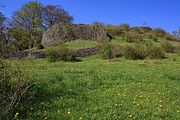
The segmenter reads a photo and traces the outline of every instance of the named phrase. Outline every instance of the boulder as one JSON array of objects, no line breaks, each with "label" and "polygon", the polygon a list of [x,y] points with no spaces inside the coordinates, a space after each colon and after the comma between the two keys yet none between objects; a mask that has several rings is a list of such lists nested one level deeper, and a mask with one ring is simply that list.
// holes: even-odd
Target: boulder
[{"label": "boulder", "polygon": [[109,39],[112,37],[106,32],[103,27],[98,27],[93,25],[77,24],[62,24],[58,23],[60,24],[56,24],[51,27],[44,33],[41,43],[44,47],[49,47],[55,44],[62,42],[70,41],[78,39],[87,40],[102,40]]}]

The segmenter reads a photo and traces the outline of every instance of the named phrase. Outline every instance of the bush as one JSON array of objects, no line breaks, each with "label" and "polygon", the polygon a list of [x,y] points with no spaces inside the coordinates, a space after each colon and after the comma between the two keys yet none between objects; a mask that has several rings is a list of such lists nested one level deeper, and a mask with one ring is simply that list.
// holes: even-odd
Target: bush
[{"label": "bush", "polygon": [[153,45],[146,45],[138,44],[134,46],[127,46],[125,49],[125,50],[124,54],[125,58],[129,59],[138,60],[138,59],[143,60],[147,58],[152,59],[160,59],[165,57],[165,55],[161,48]]},{"label": "bush", "polygon": [[9,45],[7,46],[0,46],[0,58],[6,58],[8,55],[9,54],[15,51],[17,49],[13,46]]},{"label": "bush", "polygon": [[112,50],[112,46],[110,42],[111,41],[105,40],[101,40],[100,43],[100,53],[102,57],[103,58],[108,59],[112,59],[113,57]]},{"label": "bush", "polygon": [[150,59],[160,59],[165,57],[165,54],[161,48],[162,47],[156,47],[158,46],[150,45],[152,46],[148,46],[146,47],[147,57]]},{"label": "bush", "polygon": [[77,61],[76,57],[75,56],[72,51],[71,51],[62,44],[59,45],[54,47],[52,47],[47,49],[46,52],[47,58],[49,62],[66,61]]},{"label": "bush", "polygon": [[162,42],[161,41],[161,46],[164,51],[168,53],[173,53],[173,46],[170,42],[166,41]]},{"label": "bush", "polygon": [[148,39],[150,39],[154,41],[154,42],[158,42],[158,37],[154,34],[151,32],[147,34],[144,36]]},{"label": "bush", "polygon": [[25,72],[21,70],[18,68],[6,63],[5,61],[0,60],[0,118],[1,120],[12,119],[12,113],[15,109],[19,103],[21,99],[23,96],[31,86],[31,79],[29,75]]},{"label": "bush", "polygon": [[123,32],[124,31],[120,28],[122,27],[110,25],[106,25],[105,27],[104,25],[105,30],[110,34],[113,36],[120,36]]},{"label": "bush", "polygon": [[129,43],[133,43],[131,42],[138,43],[143,42],[143,38],[142,35],[139,34],[134,32],[130,32],[126,33],[122,36],[123,40],[124,40]]},{"label": "bush", "polygon": [[138,59],[142,60],[146,58],[146,49],[144,45],[138,44],[134,46],[127,46],[125,49],[125,50],[124,54],[125,58],[129,59],[138,60]]},{"label": "bush", "polygon": [[165,35],[165,39],[171,41],[177,41],[179,39],[175,36],[170,34],[166,34],[168,35]]},{"label": "bush", "polygon": [[166,31],[160,28],[158,28],[154,30],[153,33],[155,35],[160,38],[162,38],[167,34]]}]

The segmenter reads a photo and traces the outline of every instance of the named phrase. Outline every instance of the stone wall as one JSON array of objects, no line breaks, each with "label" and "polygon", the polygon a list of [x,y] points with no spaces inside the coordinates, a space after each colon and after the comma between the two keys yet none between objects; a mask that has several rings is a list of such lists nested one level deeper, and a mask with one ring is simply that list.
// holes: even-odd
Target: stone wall
[{"label": "stone wall", "polygon": [[78,39],[87,40],[101,40],[110,39],[110,37],[106,31],[105,31],[103,27],[99,27],[91,25],[79,24],[65,24],[67,25],[61,24],[56,24],[47,30],[43,36],[41,44],[45,47],[49,47],[60,42],[62,42],[74,40]]},{"label": "stone wall", "polygon": [[[81,49],[74,51],[74,55],[77,57],[84,57],[91,56],[97,54],[97,53],[99,49],[98,47],[93,47],[95,48],[87,48]],[[29,59],[29,51],[20,51],[18,52],[9,54],[6,58],[13,59]],[[46,58],[46,53],[43,51],[40,51],[36,52],[31,52],[31,54],[30,59],[41,58]]]}]

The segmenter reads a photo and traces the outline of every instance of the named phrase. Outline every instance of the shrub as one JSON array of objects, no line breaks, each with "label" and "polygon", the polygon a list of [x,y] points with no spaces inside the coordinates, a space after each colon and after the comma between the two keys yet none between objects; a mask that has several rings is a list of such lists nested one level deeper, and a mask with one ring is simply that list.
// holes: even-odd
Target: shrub
[{"label": "shrub", "polygon": [[173,46],[170,42],[166,41],[162,42],[161,41],[161,46],[164,51],[168,53],[173,53]]},{"label": "shrub", "polygon": [[19,103],[21,99],[23,96],[31,86],[31,78],[27,73],[23,71],[18,68],[6,63],[5,61],[0,60],[0,118],[1,120],[12,119],[12,113],[15,109]]},{"label": "shrub", "polygon": [[136,44],[135,46],[127,46],[125,49],[125,50],[124,54],[125,58],[129,59],[138,60],[138,59],[143,60],[147,58],[152,59],[160,59],[165,57],[165,55],[162,49],[159,47],[152,45],[149,44],[149,45]]},{"label": "shrub", "polygon": [[144,45],[138,44],[134,46],[127,46],[125,49],[125,50],[124,54],[125,58],[129,59],[138,60],[138,59],[142,60],[146,58],[146,49]]},{"label": "shrub", "polygon": [[71,51],[62,44],[58,45],[54,47],[48,48],[46,51],[47,58],[49,62],[65,61],[77,61],[77,60],[75,56],[72,51]]},{"label": "shrub", "polygon": [[148,39],[150,39],[154,41],[154,42],[158,42],[158,37],[154,34],[151,32],[147,34],[144,36]]},{"label": "shrub", "polygon": [[110,34],[113,36],[120,36],[123,32],[124,31],[120,28],[122,27],[110,25],[106,25],[105,27],[104,25],[105,30]]},{"label": "shrub", "polygon": [[171,41],[177,41],[177,37],[173,35],[169,34],[167,34],[166,36],[165,34],[165,39]]},{"label": "shrub", "polygon": [[108,59],[112,59],[113,57],[112,50],[112,46],[110,42],[110,41],[105,40],[101,40],[100,43],[100,53],[102,57],[103,58]]},{"label": "shrub", "polygon": [[143,42],[143,38],[142,35],[139,34],[134,32],[127,32],[129,33],[125,33],[122,37],[123,39],[129,43],[133,43],[132,42],[136,43]]},{"label": "shrub", "polygon": [[10,45],[6,46],[0,46],[0,58],[6,58],[8,55],[9,54],[12,52],[14,52],[16,48],[13,46]]},{"label": "shrub", "polygon": [[156,36],[161,38],[165,36],[167,34],[166,31],[160,28],[158,28],[153,31],[153,32]]},{"label": "shrub", "polygon": [[118,27],[122,28],[120,29],[125,32],[130,30],[130,25],[128,24],[122,24]]},{"label": "shrub", "polygon": [[165,54],[161,48],[161,47],[156,46],[152,45],[151,46],[147,46],[146,48],[147,56],[149,59],[160,59],[165,57]]}]

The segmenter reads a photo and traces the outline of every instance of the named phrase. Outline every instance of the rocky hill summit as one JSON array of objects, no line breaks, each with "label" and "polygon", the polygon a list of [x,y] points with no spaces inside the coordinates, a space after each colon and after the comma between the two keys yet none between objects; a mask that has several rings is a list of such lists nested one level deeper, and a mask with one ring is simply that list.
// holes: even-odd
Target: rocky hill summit
[{"label": "rocky hill summit", "polygon": [[103,27],[93,25],[79,24],[62,24],[58,23],[60,24],[56,24],[51,27],[44,33],[41,44],[45,47],[48,47],[53,45],[54,44],[58,44],[56,43],[70,41],[78,39],[87,40],[102,40],[111,39],[111,37]]}]

